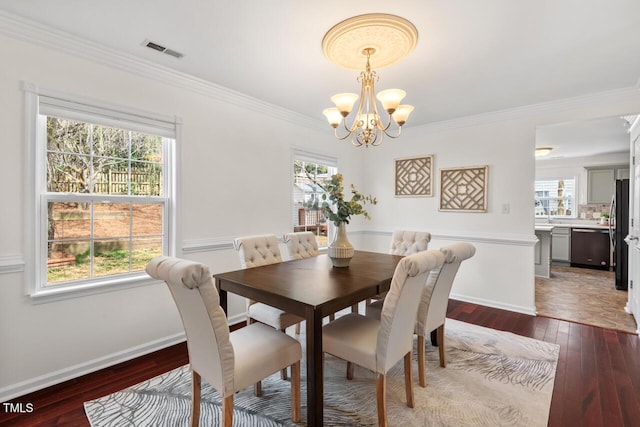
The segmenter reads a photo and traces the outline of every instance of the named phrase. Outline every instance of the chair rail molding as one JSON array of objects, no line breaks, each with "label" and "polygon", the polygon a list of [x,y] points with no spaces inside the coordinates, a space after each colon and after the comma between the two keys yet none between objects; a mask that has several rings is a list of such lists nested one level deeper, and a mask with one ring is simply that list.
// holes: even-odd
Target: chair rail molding
[{"label": "chair rail molding", "polygon": [[25,263],[23,255],[0,255],[0,274],[4,274],[13,273],[23,272],[25,268]]},{"label": "chair rail molding", "polygon": [[[510,245],[534,247],[538,240],[535,234],[516,234],[494,233],[455,232],[443,230],[430,231],[432,237],[432,241],[436,239],[454,241],[464,241],[474,243],[486,243],[504,245]],[[349,230],[349,234],[355,234],[379,236],[383,236],[391,238],[393,231],[379,230]]]}]

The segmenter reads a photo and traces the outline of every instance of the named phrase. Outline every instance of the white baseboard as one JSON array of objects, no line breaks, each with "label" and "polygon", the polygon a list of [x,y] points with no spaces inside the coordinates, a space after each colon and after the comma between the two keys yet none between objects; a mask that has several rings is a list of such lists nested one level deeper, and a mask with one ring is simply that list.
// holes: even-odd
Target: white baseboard
[{"label": "white baseboard", "polygon": [[184,333],[179,333],[174,335],[134,347],[86,362],[43,375],[15,384],[0,389],[0,402],[4,402],[53,385],[93,372],[151,353],[181,342],[185,341],[186,338]]},{"label": "white baseboard", "polygon": [[509,311],[535,316],[537,315],[536,307],[527,307],[501,303],[496,301],[477,298],[452,293],[449,298],[461,301],[504,310]]}]

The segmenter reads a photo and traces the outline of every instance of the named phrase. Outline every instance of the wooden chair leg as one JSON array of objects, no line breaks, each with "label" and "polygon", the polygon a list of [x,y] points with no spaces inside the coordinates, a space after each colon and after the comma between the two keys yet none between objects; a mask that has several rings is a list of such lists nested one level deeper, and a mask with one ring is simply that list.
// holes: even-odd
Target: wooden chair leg
[{"label": "wooden chair leg", "polygon": [[354,376],[354,368],[355,364],[351,362],[347,362],[347,370],[346,377],[348,380],[352,380]]},{"label": "wooden chair leg", "polygon": [[426,378],[426,361],[425,340],[425,336],[418,335],[417,344],[418,355],[417,356],[418,367],[419,385],[422,387],[426,387],[427,383]]},{"label": "wooden chair leg", "polygon": [[445,345],[444,328],[444,324],[437,328],[437,337],[439,350],[440,366],[442,367],[446,367]]},{"label": "wooden chair leg", "polygon": [[330,314],[329,316],[329,320],[332,321],[336,320],[335,319],[335,314]]},{"label": "wooden chair leg", "polygon": [[199,425],[200,410],[201,400],[201,376],[197,372],[192,370],[192,391],[191,414],[190,423],[191,427],[198,427]]},{"label": "wooden chair leg", "polygon": [[[287,380],[288,375],[287,374],[287,369],[285,366],[285,368],[281,370],[281,379],[283,380]],[[284,328],[280,330],[281,332],[286,334],[286,328],[285,330]]]},{"label": "wooden chair leg", "polygon": [[411,352],[408,352],[404,357],[404,367],[405,381],[405,385],[407,404],[408,407],[413,408],[414,406],[413,386],[412,377],[412,373]]},{"label": "wooden chair leg", "polygon": [[261,381],[258,381],[258,382],[254,384],[254,395],[257,397],[261,397],[262,395]]},{"label": "wooden chair leg", "polygon": [[291,366],[291,417],[293,422],[296,423],[300,422],[300,411],[301,404],[300,395],[300,361],[299,361],[292,365]]},{"label": "wooden chair leg", "polygon": [[353,304],[355,305],[352,305],[351,309],[352,313],[357,313],[359,312],[358,308],[358,304]]},{"label": "wooden chair leg", "polygon": [[300,323],[297,323],[295,326],[295,334],[298,335],[300,334]]},{"label": "wooden chair leg", "polygon": [[377,387],[377,402],[378,424],[379,427],[387,427],[386,401],[386,378],[384,374],[378,373],[376,383]]},{"label": "wooden chair leg", "polygon": [[222,411],[222,425],[225,427],[232,427],[233,421],[233,393],[229,396],[223,398]]}]

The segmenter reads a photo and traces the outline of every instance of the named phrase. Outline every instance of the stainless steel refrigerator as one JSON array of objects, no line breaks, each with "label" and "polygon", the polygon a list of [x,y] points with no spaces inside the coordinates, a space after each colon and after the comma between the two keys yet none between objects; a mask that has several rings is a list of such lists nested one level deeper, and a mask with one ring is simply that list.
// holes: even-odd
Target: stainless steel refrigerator
[{"label": "stainless steel refrigerator", "polygon": [[614,249],[615,269],[615,288],[619,290],[628,290],[628,246],[624,239],[628,235],[629,229],[629,179],[618,179],[616,182],[616,190],[612,202],[610,218],[610,233],[611,243]]}]

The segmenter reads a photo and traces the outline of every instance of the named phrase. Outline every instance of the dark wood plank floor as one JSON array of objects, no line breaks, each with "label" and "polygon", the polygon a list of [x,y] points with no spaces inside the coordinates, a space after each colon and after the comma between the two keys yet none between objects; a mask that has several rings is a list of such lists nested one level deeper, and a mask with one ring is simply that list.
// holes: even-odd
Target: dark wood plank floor
[{"label": "dark wood plank floor", "polygon": [[[550,412],[549,426],[598,426],[607,427],[640,425],[640,340],[636,335],[544,317],[535,317],[452,300],[449,304],[448,317],[455,319],[559,344],[561,348]],[[0,410],[0,426],[88,426],[82,402],[106,395],[183,365],[187,363],[186,345],[180,344],[163,350],[16,399],[10,403],[33,403],[34,412],[26,414],[7,414],[4,407]]]}]

